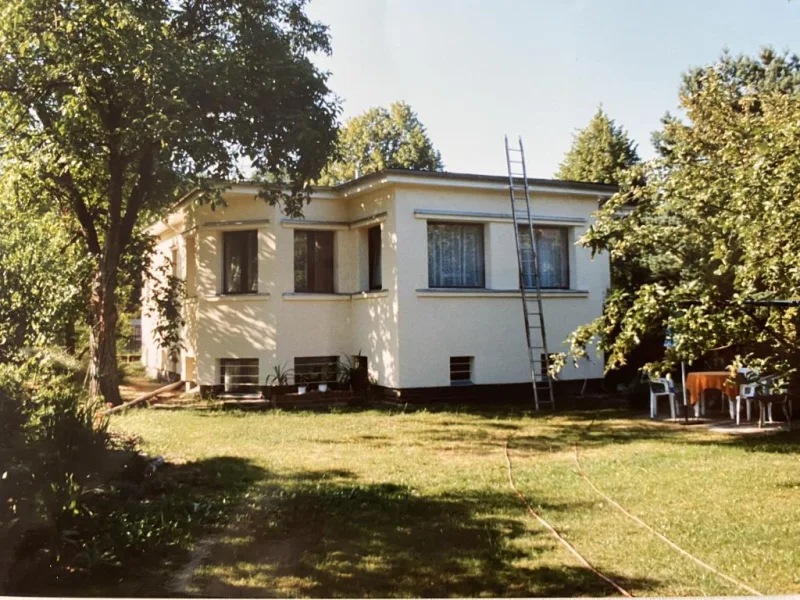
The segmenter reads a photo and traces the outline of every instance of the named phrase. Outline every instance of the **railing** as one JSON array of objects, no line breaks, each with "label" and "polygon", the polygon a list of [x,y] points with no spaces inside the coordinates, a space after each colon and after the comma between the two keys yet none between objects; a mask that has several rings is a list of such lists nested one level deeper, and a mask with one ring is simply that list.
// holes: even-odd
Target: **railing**
[{"label": "railing", "polygon": [[124,360],[134,360],[141,356],[142,350],[142,333],[141,322],[137,319],[131,322],[132,331],[131,335],[126,336],[124,345],[121,352],[121,358]]}]

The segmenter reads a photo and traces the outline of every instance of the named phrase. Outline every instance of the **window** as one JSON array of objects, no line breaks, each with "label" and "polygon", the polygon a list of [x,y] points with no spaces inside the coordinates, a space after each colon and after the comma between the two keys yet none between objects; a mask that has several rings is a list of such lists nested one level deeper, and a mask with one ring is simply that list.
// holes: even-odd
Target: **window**
[{"label": "window", "polygon": [[296,384],[303,385],[310,383],[332,383],[337,380],[338,368],[338,356],[317,356],[315,357],[295,357],[294,362],[294,378]]},{"label": "window", "polygon": [[369,287],[370,290],[378,290],[382,289],[381,238],[381,227],[378,225],[368,229],[368,255]]},{"label": "window", "polygon": [[296,230],[294,234],[294,268],[295,292],[334,293],[334,272],[333,231],[320,231]]},{"label": "window", "polygon": [[473,383],[472,369],[473,365],[473,357],[469,356],[457,356],[453,357],[450,357],[450,377],[451,385],[468,385]]},{"label": "window", "polygon": [[[560,227],[535,227],[536,247],[539,257],[540,279],[541,287],[547,289],[569,289],[568,248],[568,233],[566,228]],[[527,224],[519,227],[520,242],[523,258],[523,274],[526,287],[531,288],[535,287],[533,256],[531,245],[530,230]]]},{"label": "window", "polygon": [[485,286],[484,260],[484,228],[482,224],[428,223],[428,253],[429,287],[436,288],[481,288]]},{"label": "window", "polygon": [[223,253],[224,257],[223,274],[223,294],[236,294],[257,293],[258,289],[257,231],[231,231],[223,233]]},{"label": "window", "polygon": [[224,392],[249,392],[259,385],[259,372],[258,359],[250,358],[246,359],[220,359],[219,364],[220,382],[224,387]]}]

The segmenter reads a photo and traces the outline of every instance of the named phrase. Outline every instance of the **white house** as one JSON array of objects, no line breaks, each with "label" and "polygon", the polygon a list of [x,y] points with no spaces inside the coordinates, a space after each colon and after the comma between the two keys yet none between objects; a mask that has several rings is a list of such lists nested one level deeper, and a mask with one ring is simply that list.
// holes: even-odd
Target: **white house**
[{"label": "white house", "polygon": [[[257,186],[236,183],[225,194],[226,206],[213,210],[189,195],[148,231],[158,237],[157,252],[174,263],[174,272],[186,282],[184,348],[179,362],[170,364],[153,337],[154,320],[145,305],[142,322],[142,359],[150,375],[170,374],[205,389],[228,382],[262,387],[276,365],[294,370],[295,376],[323,379],[325,369],[344,355],[362,355],[372,381],[394,397],[469,383],[492,394],[503,391],[497,384],[529,384],[529,372],[507,177],[386,170],[331,188],[317,188],[301,219],[286,218],[279,208],[256,198]],[[551,353],[564,350],[563,342],[572,330],[600,315],[609,281],[608,257],[591,258],[590,251],[574,244],[592,221],[597,204],[616,190],[606,185],[531,179],[532,209],[537,227],[546,324]],[[602,357],[596,357],[576,368],[568,367],[559,378],[566,381],[602,378]]]}]

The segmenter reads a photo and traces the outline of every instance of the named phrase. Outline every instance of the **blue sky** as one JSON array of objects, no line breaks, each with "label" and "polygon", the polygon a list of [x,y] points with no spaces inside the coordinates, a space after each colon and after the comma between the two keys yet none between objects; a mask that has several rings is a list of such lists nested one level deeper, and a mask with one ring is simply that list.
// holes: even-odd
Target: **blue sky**
[{"label": "blue sky", "polygon": [[725,49],[754,55],[763,44],[800,53],[800,1],[783,0],[311,0],[308,14],[330,26],[334,56],[317,58],[318,65],[332,72],[330,86],[343,101],[344,119],[372,107],[401,99],[409,102],[418,113],[450,171],[504,174],[503,133],[523,135],[530,176],[551,177],[571,142],[575,130],[586,125],[599,104],[631,134],[645,158],[652,156],[650,136],[667,110],[675,112],[681,73],[689,67],[710,63]]}]

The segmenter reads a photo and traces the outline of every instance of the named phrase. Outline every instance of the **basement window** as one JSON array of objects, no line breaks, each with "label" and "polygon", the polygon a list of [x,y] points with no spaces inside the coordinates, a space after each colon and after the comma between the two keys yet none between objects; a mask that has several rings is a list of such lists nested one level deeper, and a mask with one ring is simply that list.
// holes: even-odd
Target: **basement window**
[{"label": "basement window", "polygon": [[338,356],[332,356],[294,357],[294,375],[295,383],[299,385],[304,385],[312,383],[333,383],[337,381],[337,377],[339,365]]},{"label": "basement window", "polygon": [[259,370],[258,359],[254,358],[249,358],[245,359],[219,359],[220,384],[223,384],[225,393],[245,393],[255,391],[259,384]]},{"label": "basement window", "polygon": [[473,371],[474,357],[470,356],[456,356],[450,358],[450,381],[452,386],[465,385],[469,385],[473,383]]}]

